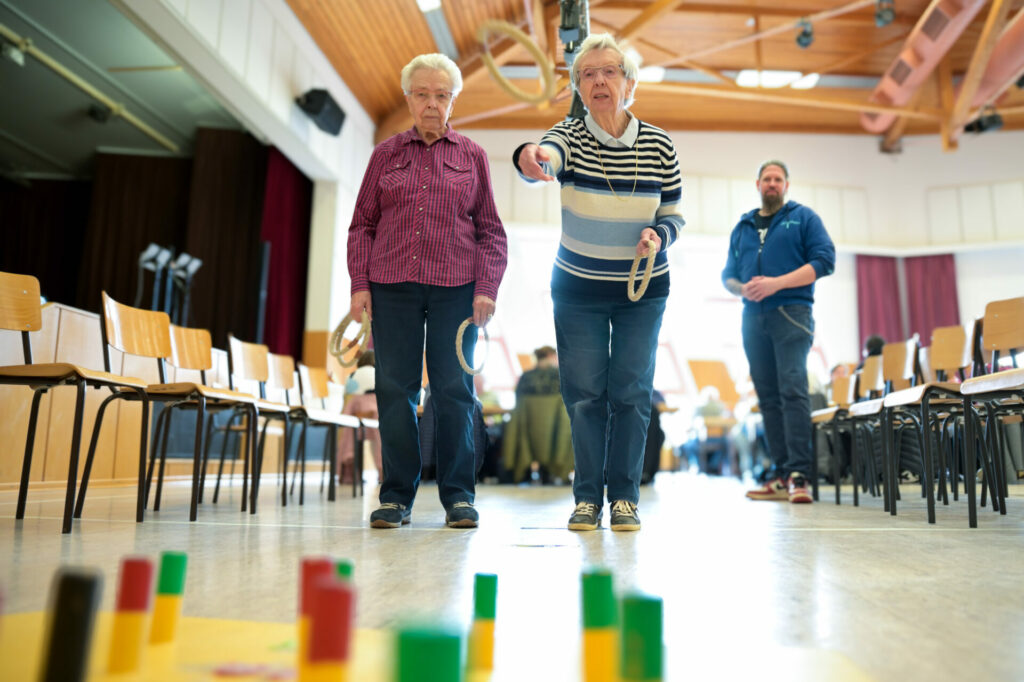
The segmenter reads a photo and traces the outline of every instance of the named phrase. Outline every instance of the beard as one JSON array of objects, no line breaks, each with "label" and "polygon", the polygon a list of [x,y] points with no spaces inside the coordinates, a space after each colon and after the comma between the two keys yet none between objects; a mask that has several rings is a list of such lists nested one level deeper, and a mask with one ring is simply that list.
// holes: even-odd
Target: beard
[{"label": "beard", "polygon": [[779,210],[782,207],[784,198],[782,194],[762,194],[762,211],[766,214],[773,214]]}]

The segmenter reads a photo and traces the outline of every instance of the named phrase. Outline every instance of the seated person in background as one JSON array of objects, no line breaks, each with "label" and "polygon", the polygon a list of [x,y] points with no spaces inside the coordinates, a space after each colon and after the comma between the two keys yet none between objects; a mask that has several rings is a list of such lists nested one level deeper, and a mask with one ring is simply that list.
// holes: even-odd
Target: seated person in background
[{"label": "seated person in background", "polygon": [[[692,428],[691,437],[687,442],[683,444],[682,449],[690,465],[696,464],[698,469],[702,471],[702,463],[706,473],[721,473],[722,465],[726,455],[725,433],[714,434],[705,433],[704,424],[700,423],[701,428]],[[730,416],[727,405],[720,398],[719,390],[713,386],[705,386],[700,392],[699,398],[700,403],[694,410],[694,421],[710,418],[725,417]],[[701,452],[702,440],[705,452],[714,456],[708,457],[707,462],[702,462]]]},{"label": "seated person in background", "polygon": [[516,394],[517,402],[522,395],[540,395],[557,394],[560,390],[557,354],[555,348],[548,346],[542,346],[534,351],[536,366],[522,374],[516,387]]},{"label": "seated person in background", "polygon": [[[378,419],[378,410],[375,389],[375,353],[369,349],[359,358],[356,369],[345,382],[345,400],[343,414],[354,415],[367,418]],[[339,482],[344,483],[351,483],[353,479],[354,459],[354,440],[349,429],[339,429],[338,460]],[[371,443],[374,462],[379,475],[382,474],[381,445],[379,429],[365,429],[365,439]]]},{"label": "seated person in background", "polygon": [[870,356],[874,356],[881,355],[885,341],[880,335],[870,335],[865,341],[863,356],[857,366],[857,370],[863,369],[864,359]]}]

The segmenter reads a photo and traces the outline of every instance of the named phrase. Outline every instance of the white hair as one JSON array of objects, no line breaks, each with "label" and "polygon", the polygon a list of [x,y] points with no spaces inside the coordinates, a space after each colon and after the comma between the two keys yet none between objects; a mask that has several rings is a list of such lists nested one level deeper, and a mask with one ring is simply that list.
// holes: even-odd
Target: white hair
[{"label": "white hair", "polygon": [[614,51],[619,55],[620,63],[626,79],[632,81],[633,85],[627,93],[624,107],[628,108],[633,102],[639,74],[639,68],[636,62],[620,48],[612,35],[608,33],[598,33],[590,35],[582,42],[577,51],[574,60],[571,75],[571,80],[574,88],[579,91],[579,64],[582,58],[591,51],[607,49]]},{"label": "white hair", "polygon": [[414,58],[401,70],[401,86],[404,94],[408,95],[411,91],[411,80],[414,73],[422,69],[442,71],[447,74],[452,84],[452,93],[455,97],[461,92],[463,85],[462,75],[458,66],[446,55],[439,53],[421,54]]}]

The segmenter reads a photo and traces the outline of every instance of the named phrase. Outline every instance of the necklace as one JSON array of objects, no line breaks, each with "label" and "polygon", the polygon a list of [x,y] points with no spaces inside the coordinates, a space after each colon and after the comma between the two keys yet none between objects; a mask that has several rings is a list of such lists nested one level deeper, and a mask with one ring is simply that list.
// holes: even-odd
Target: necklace
[{"label": "necklace", "polygon": [[632,190],[628,198],[622,198],[617,195],[611,183],[606,170],[603,164],[603,159],[600,147],[600,143],[597,144],[597,150],[601,167],[603,173],[609,188],[616,199],[623,202],[627,201],[634,195],[638,179],[639,154],[638,149],[638,145],[639,139],[634,143],[635,161],[634,183]]}]

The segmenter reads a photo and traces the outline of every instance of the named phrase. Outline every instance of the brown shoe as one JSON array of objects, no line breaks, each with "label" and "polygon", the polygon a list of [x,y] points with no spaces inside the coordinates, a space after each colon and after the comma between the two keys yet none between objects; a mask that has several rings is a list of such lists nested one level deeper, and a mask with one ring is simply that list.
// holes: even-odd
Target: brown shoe
[{"label": "brown shoe", "polygon": [[790,499],[786,484],[782,478],[777,478],[767,482],[758,488],[747,491],[746,496],[751,499],[756,500],[784,501]]}]

